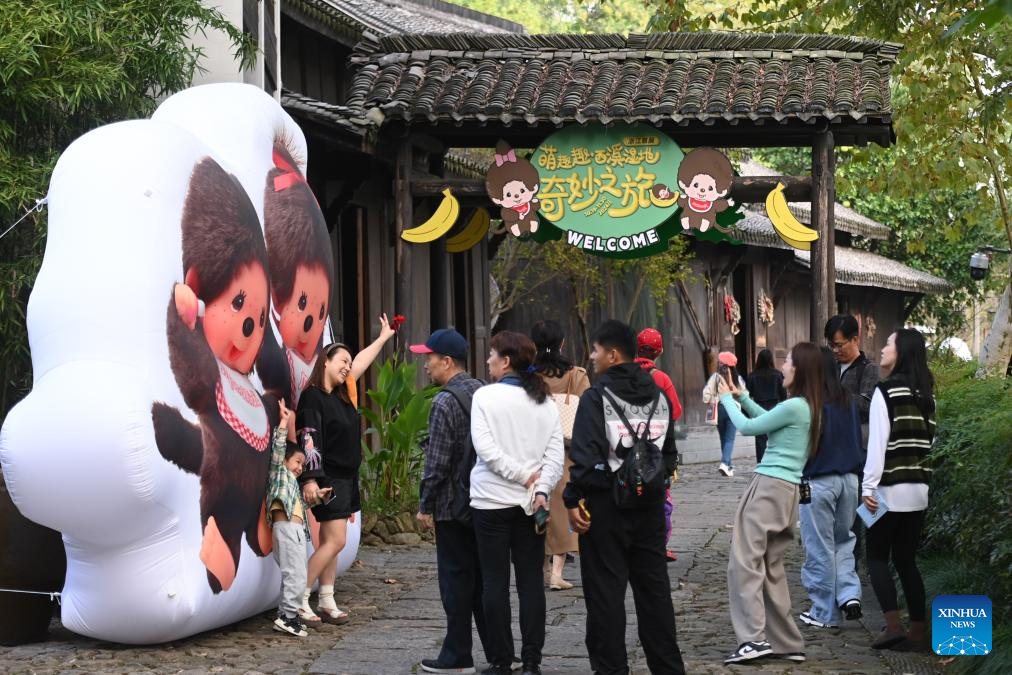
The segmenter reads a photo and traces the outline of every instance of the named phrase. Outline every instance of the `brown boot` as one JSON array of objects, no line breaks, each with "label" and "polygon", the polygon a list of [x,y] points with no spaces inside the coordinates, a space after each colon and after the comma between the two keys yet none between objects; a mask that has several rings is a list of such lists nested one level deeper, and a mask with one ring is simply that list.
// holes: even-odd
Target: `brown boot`
[{"label": "brown boot", "polygon": [[899,611],[890,611],[884,613],[886,621],[886,626],[882,630],[871,646],[874,649],[887,649],[907,639],[907,633],[901,628]]},{"label": "brown boot", "polygon": [[930,646],[925,634],[925,622],[921,621],[919,622],[911,621],[909,629],[906,638],[890,648],[895,651],[918,652],[930,651]]}]

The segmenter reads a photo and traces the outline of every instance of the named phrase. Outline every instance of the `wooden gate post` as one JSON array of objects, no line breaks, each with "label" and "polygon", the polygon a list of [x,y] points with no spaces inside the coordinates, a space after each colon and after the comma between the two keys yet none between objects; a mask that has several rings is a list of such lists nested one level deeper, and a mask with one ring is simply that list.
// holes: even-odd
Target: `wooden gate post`
[{"label": "wooden gate post", "polygon": [[811,256],[812,291],[810,309],[810,339],[817,344],[822,343],[824,327],[830,316],[835,315],[835,219],[834,215],[835,195],[835,153],[833,132],[825,131],[818,134],[813,145],[812,162],[812,183],[811,206],[812,228],[818,231],[819,239],[812,243]]}]

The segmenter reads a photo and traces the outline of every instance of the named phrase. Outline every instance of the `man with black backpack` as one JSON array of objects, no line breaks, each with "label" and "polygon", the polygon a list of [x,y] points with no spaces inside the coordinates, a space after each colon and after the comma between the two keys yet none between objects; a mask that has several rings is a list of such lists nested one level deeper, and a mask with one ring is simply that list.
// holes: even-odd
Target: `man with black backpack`
[{"label": "man with black backpack", "polygon": [[684,675],[685,669],[677,642],[670,583],[664,552],[664,500],[669,478],[678,461],[671,418],[671,402],[648,373],[635,363],[637,337],[628,325],[612,320],[603,323],[593,335],[591,360],[597,377],[594,385],[582,395],[576,416],[571,447],[572,468],[564,499],[572,529],[579,534],[581,572],[587,612],[586,642],[592,669],[596,675],[627,675],[628,662],[625,644],[625,597],[627,584],[632,586],[641,640],[651,674],[658,675]]},{"label": "man with black backpack", "polygon": [[438,658],[421,660],[421,671],[432,673],[475,673],[472,651],[472,614],[484,648],[485,642],[485,622],[482,601],[482,581],[474,529],[470,519],[468,485],[474,454],[471,443],[470,406],[472,394],[484,384],[466,373],[467,340],[454,329],[442,329],[434,332],[424,344],[410,346],[410,352],[427,355],[424,367],[432,382],[443,387],[433,400],[429,420],[429,436],[424,444],[425,464],[420,490],[419,521],[427,528],[435,528],[437,566],[440,594],[447,620],[447,632]]}]

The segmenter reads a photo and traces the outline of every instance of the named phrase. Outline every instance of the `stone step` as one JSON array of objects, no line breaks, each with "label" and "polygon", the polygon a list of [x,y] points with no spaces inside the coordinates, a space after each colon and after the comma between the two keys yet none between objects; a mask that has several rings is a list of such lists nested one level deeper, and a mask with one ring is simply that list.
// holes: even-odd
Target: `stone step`
[{"label": "stone step", "polygon": [[[710,463],[719,464],[721,457],[719,437],[715,426],[691,427],[687,439],[677,441],[681,464],[699,464]],[[731,459],[755,459],[755,449],[754,438],[737,433]]]}]

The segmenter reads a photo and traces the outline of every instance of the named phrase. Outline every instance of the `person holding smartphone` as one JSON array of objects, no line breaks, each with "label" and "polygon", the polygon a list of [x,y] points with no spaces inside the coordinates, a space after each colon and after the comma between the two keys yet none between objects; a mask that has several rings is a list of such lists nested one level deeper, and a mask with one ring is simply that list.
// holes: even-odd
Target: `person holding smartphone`
[{"label": "person holding smartphone", "polygon": [[471,412],[471,436],[477,459],[471,474],[471,505],[482,575],[487,650],[491,665],[483,675],[510,675],[514,648],[508,608],[511,558],[513,562],[519,605],[523,675],[539,675],[545,636],[546,603],[542,569],[544,558],[545,531],[550,505],[548,499],[563,473],[564,445],[559,409],[548,395],[548,386],[533,367],[537,350],[532,340],[521,333],[503,331],[492,337],[488,368],[494,383],[474,391]]},{"label": "person holding smartphone", "polygon": [[[721,380],[730,377],[739,389],[746,390],[746,383],[736,370],[737,358],[734,353],[725,351],[718,354],[718,366],[709,379],[703,390],[703,403],[709,405],[716,405],[717,409],[716,424],[721,447],[721,461],[717,471],[726,477],[733,477],[734,473],[732,457],[736,433],[736,428],[725,408],[717,403],[719,396],[718,387]],[[734,401],[735,405],[741,406]]]},{"label": "person holding smartphone", "polygon": [[820,348],[809,342],[800,342],[793,347],[782,367],[788,398],[768,412],[750,399],[746,390],[736,384],[729,373],[720,379],[718,387],[721,404],[737,428],[747,435],[768,434],[769,443],[765,454],[743,493],[734,518],[727,576],[731,621],[740,646],[724,660],[725,664],[740,663],[770,656],[797,662],[805,661],[803,638],[792,617],[791,598],[784,567],[785,553],[794,536],[794,525],[799,519],[799,487],[805,462],[818,452],[824,396],[824,372]]}]

